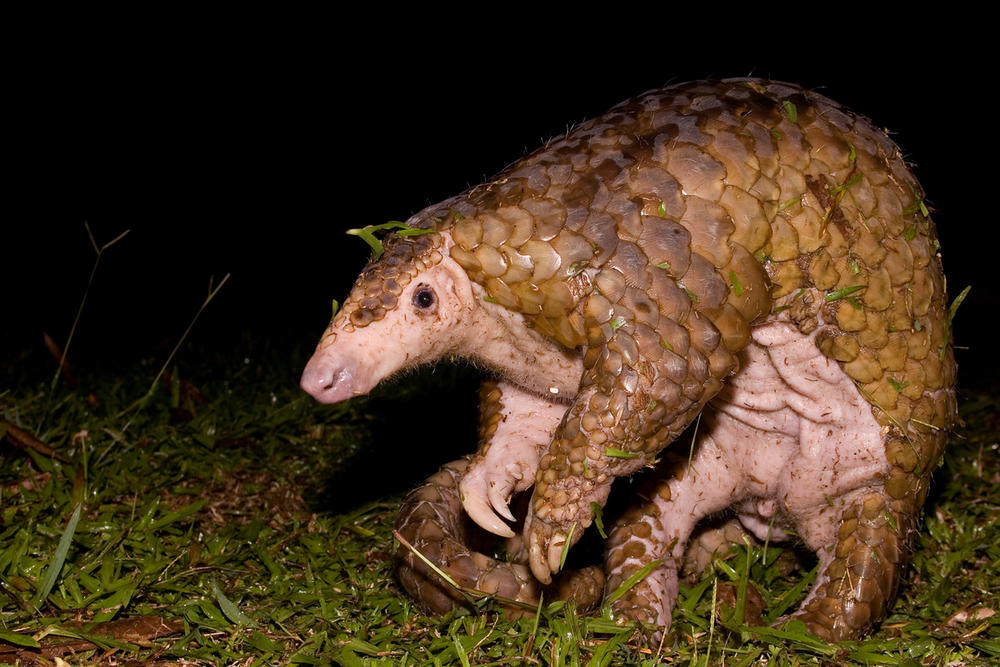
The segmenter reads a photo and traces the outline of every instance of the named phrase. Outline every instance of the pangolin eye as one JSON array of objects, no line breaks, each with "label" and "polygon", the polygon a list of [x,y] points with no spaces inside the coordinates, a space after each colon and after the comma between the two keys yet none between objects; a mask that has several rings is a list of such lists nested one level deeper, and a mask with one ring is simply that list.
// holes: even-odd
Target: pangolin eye
[{"label": "pangolin eye", "polygon": [[418,308],[425,310],[429,309],[434,306],[436,300],[436,296],[433,290],[427,286],[418,286],[413,295],[413,304]]}]

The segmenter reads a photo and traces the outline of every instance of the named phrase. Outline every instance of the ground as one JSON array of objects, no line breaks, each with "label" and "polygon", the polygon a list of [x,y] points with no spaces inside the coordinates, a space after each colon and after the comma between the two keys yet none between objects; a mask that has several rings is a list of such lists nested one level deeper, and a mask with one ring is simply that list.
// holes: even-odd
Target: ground
[{"label": "ground", "polygon": [[953,436],[932,491],[909,573],[893,613],[874,636],[865,641],[830,646],[791,626],[778,630],[766,626],[805,595],[811,564],[776,546],[737,547],[682,591],[672,629],[663,645],[650,649],[606,617],[578,615],[570,605],[544,603],[538,617],[505,622],[490,601],[443,618],[427,618],[402,594],[392,575],[392,522],[403,492],[442,463],[472,446],[474,405],[453,407],[470,413],[439,433],[441,452],[422,451],[388,470],[380,462],[404,455],[412,423],[420,423],[433,407],[427,400],[458,385],[463,396],[476,379],[470,369],[443,369],[402,378],[368,398],[332,407],[317,406],[295,386],[293,369],[300,368],[308,351],[255,347],[251,341],[230,357],[183,353],[165,367],[161,358],[102,370],[71,368],[72,382],[18,370],[45,368],[45,349],[29,350],[2,368],[14,381],[0,393],[0,663],[52,664],[58,656],[75,664],[327,664],[648,664],[815,664],[984,665],[1000,659],[1000,621],[993,615],[1000,592],[998,523],[1000,488],[995,391],[962,391],[964,426]]}]

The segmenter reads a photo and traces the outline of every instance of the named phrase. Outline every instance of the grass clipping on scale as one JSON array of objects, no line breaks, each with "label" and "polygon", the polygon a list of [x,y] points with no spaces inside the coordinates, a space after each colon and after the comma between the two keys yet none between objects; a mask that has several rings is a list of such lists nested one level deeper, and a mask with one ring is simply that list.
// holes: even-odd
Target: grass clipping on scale
[{"label": "grass clipping on scale", "polygon": [[[989,665],[1000,659],[998,508],[1000,485],[995,392],[965,393],[961,414],[967,426],[953,436],[913,549],[912,566],[891,615],[870,639],[834,645],[810,637],[800,624],[770,625],[800,604],[816,574],[811,564],[797,562],[790,548],[746,542],[717,557],[704,573],[682,583],[670,632],[656,646],[646,646],[632,626],[620,626],[607,607],[595,616],[580,616],[572,602],[539,600],[534,616],[506,621],[500,601],[483,600],[439,618],[424,616],[393,579],[393,521],[401,498],[388,495],[331,513],[308,502],[367,446],[370,424],[393,415],[367,413],[372,403],[318,406],[287,380],[289,366],[302,366],[302,351],[271,352],[271,357],[200,349],[189,356],[179,343],[165,363],[80,378],[78,390],[44,377],[15,377],[0,395],[0,664],[50,664],[59,659],[81,664],[158,663],[162,664],[415,665],[717,665]],[[648,573],[639,572],[610,597],[620,596]],[[414,395],[427,389],[410,383],[393,390]]]}]

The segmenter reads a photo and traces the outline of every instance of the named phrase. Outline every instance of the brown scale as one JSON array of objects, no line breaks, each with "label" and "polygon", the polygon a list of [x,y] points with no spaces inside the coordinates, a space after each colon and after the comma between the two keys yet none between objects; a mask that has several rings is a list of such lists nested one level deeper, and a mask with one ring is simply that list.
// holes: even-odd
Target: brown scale
[{"label": "brown scale", "polygon": [[418,273],[439,263],[443,257],[439,251],[441,240],[439,234],[426,234],[415,236],[394,238],[385,245],[385,251],[377,261],[369,262],[356,281],[350,297],[334,317],[332,324],[348,332],[382,319],[388,311],[394,308],[402,291]]},{"label": "brown scale", "polygon": [[[837,639],[863,633],[884,614],[895,593],[913,527],[949,427],[955,419],[955,368],[945,316],[946,300],[934,226],[922,202],[923,193],[892,142],[864,119],[820,96],[788,84],[742,80],[678,85],[630,100],[521,160],[489,182],[414,216],[408,224],[450,232],[455,244],[450,253],[499,305],[523,313],[539,332],[581,352],[585,370],[579,393],[539,465],[532,510],[536,530],[555,544],[576,524],[575,539],[592,520],[588,494],[644,466],[686,426],[737,368],[739,351],[747,344],[751,325],[770,319],[794,322],[804,334],[828,325],[817,341],[823,354],[840,362],[887,431],[886,450],[891,467],[884,493],[846,511],[830,575],[850,573],[849,587],[832,580],[798,615],[819,635]],[[396,293],[419,269],[437,262],[439,241],[432,235],[389,240],[385,257],[366,269],[354,294],[336,321],[359,327],[380,318],[393,301],[379,302],[382,291]]]}]

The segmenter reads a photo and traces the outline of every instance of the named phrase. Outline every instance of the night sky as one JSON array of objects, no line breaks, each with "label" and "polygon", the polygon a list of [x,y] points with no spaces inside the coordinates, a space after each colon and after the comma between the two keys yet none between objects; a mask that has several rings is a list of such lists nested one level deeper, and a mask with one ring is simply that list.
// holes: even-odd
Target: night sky
[{"label": "night sky", "polygon": [[[695,43],[642,53],[630,48],[579,60],[565,43],[512,60],[503,60],[498,43],[408,41],[380,65],[370,52],[357,54],[329,41],[254,38],[220,46],[171,42],[169,49],[143,49],[141,34],[123,48],[91,45],[47,58],[40,50],[17,70],[5,96],[17,120],[7,123],[5,160],[13,169],[0,220],[0,361],[17,359],[24,349],[40,349],[42,332],[64,342],[95,258],[83,224],[88,222],[99,245],[130,230],[101,260],[70,357],[87,365],[143,356],[180,336],[207,292],[210,278],[232,277],[193,329],[194,344],[232,348],[242,344],[244,330],[280,345],[312,345],[329,319],[331,298],[343,299],[369,252],[363,242],[342,232],[348,228],[404,219],[425,206],[478,183],[571,125],[599,114],[621,100],[668,83],[701,78],[754,75],[796,82],[820,91],[890,129],[924,185],[941,240],[950,294],[973,285],[956,325],[962,378],[981,378],[998,366],[991,356],[994,335],[984,323],[1000,307],[994,282],[998,222],[985,157],[998,151],[996,136],[979,115],[990,113],[976,86],[985,64],[971,54],[924,49],[915,57],[882,57],[878,66],[862,66],[847,56],[826,63],[781,52],[774,58],[736,47],[730,54]],[[37,353],[23,363],[50,362]]]}]

